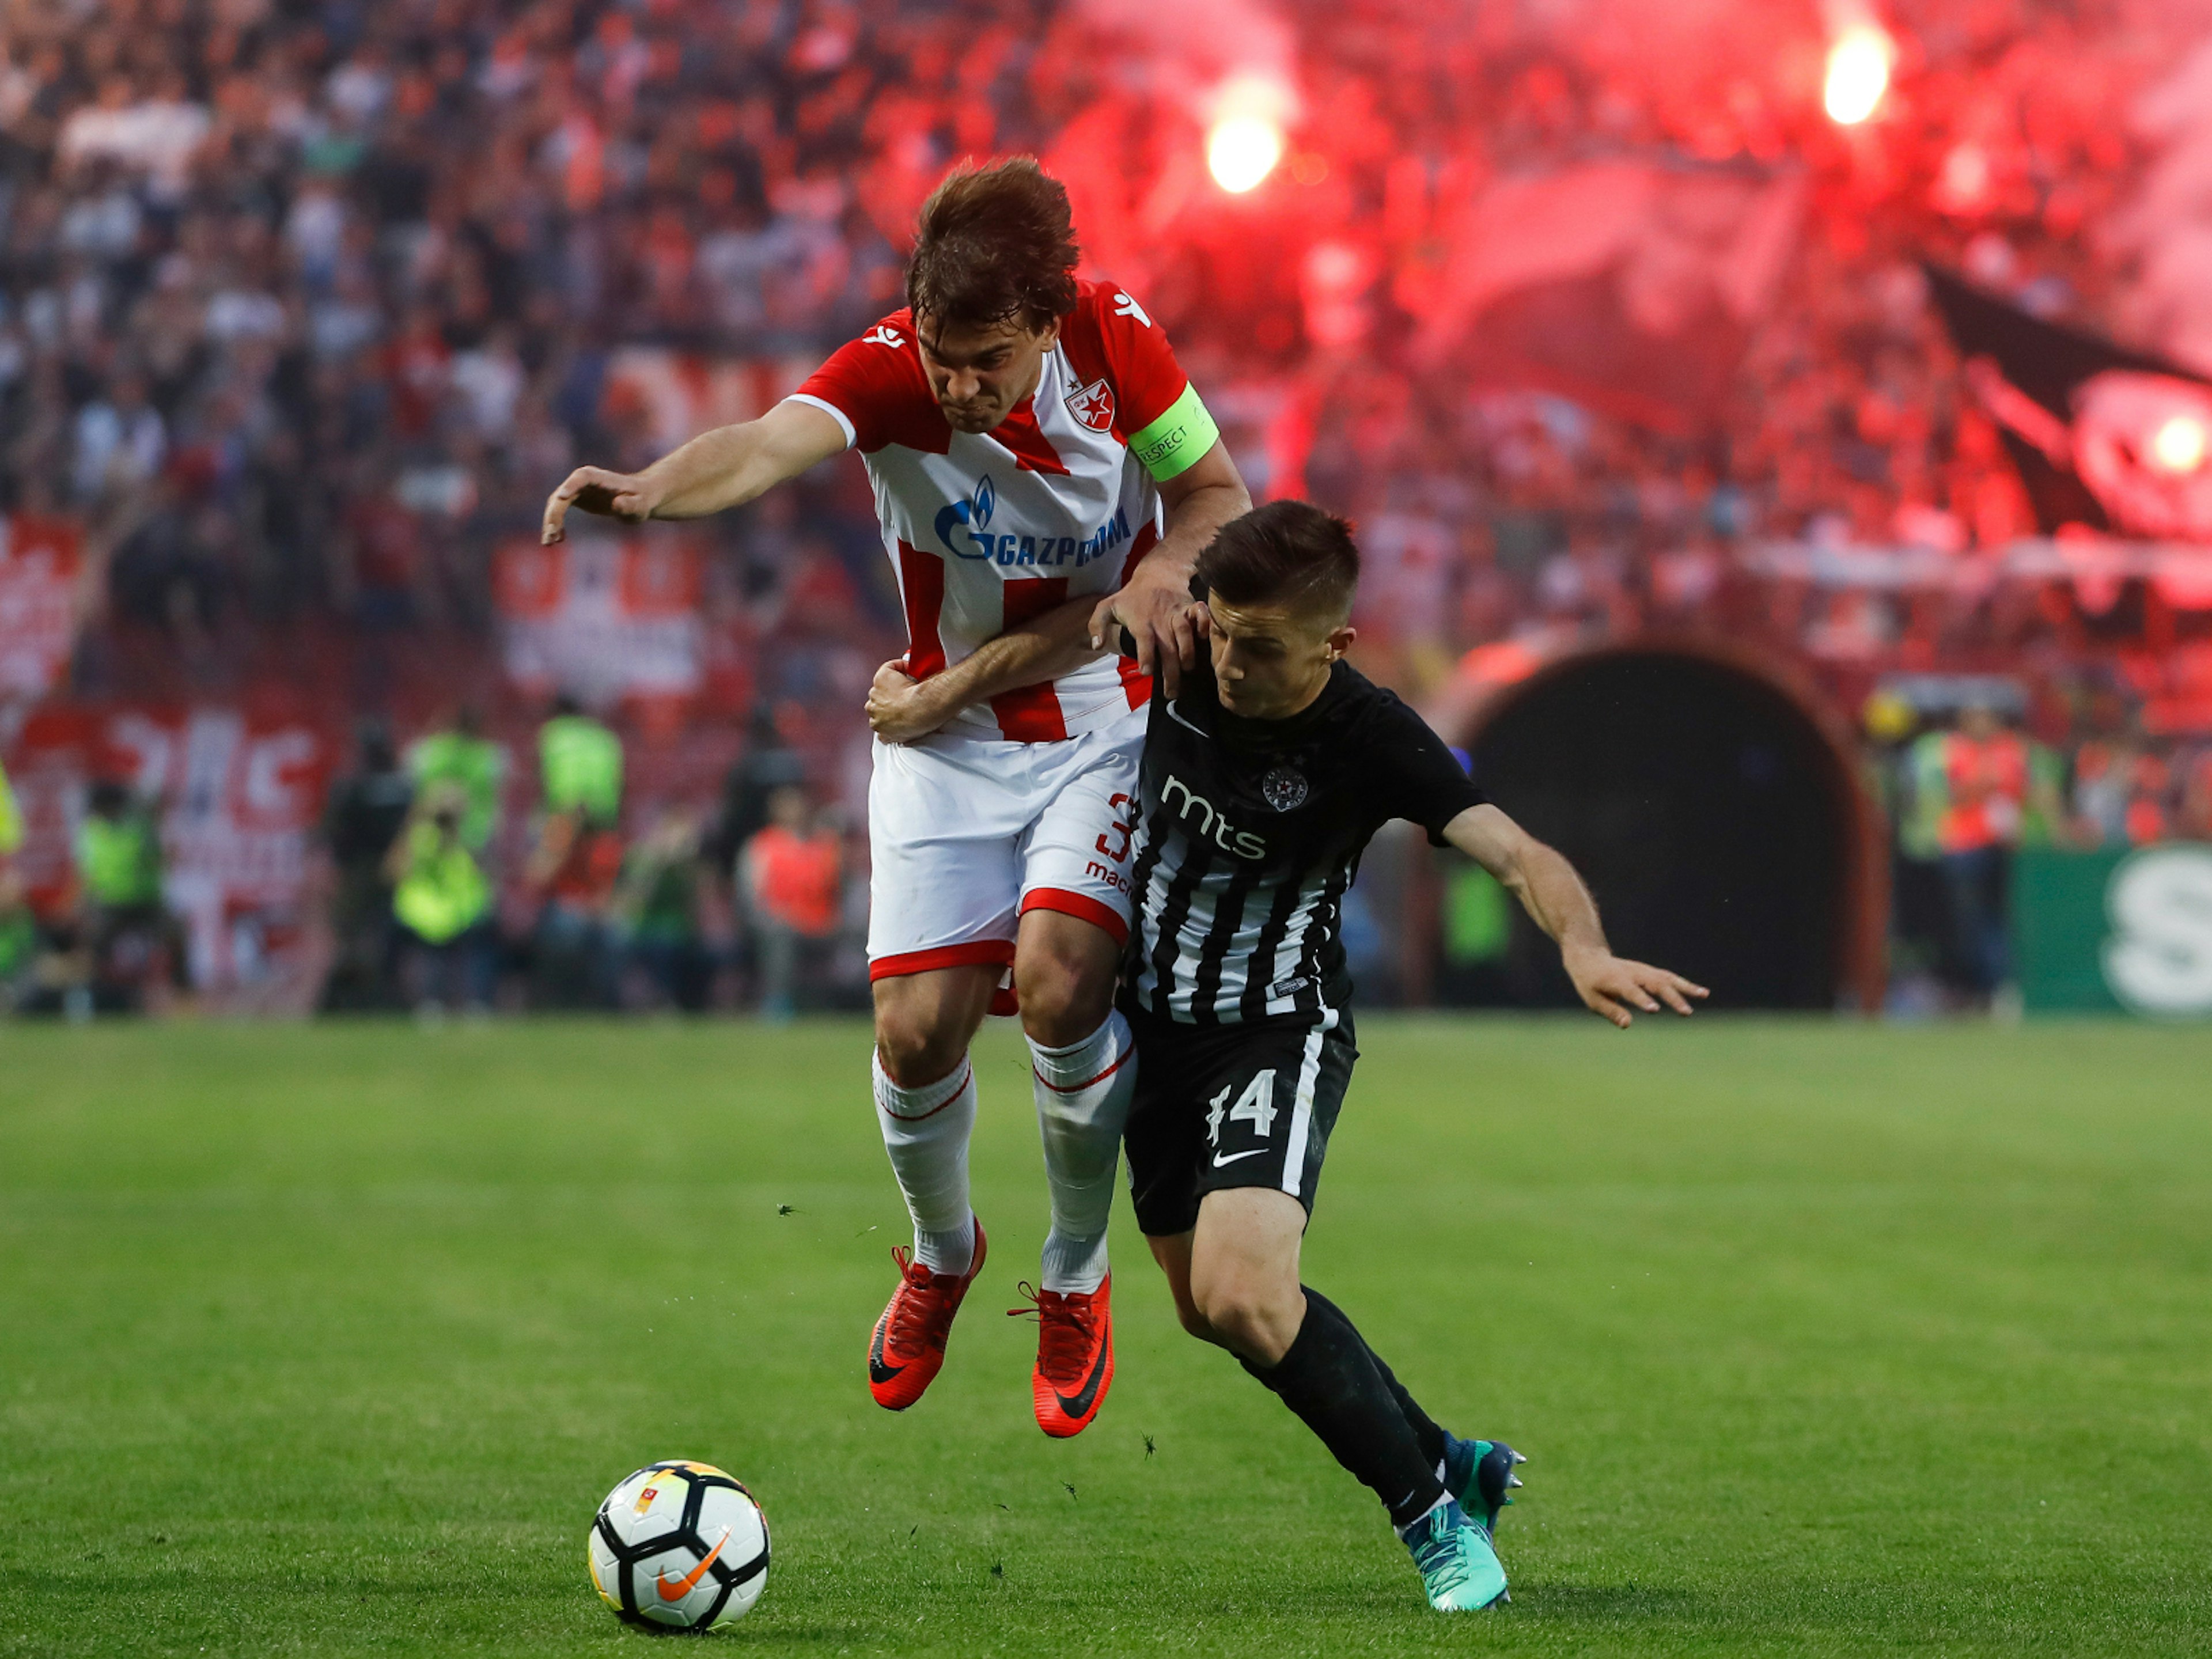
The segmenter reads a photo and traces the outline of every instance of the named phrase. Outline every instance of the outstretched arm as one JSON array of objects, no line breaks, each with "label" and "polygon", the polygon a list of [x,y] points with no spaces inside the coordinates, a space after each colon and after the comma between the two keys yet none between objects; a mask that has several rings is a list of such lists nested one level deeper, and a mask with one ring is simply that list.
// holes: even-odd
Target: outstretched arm
[{"label": "outstretched arm", "polygon": [[1485,867],[1519,899],[1533,920],[1560,945],[1563,963],[1585,1005],[1623,1030],[1633,1022],[1629,1005],[1646,1012],[1658,1012],[1662,1002],[1681,1016],[1692,1014],[1691,999],[1705,999],[1707,990],[1670,971],[1615,957],[1606,942],[1593,897],[1569,861],[1555,849],[1531,836],[1498,807],[1485,803],[1461,812],[1444,828],[1445,839]]},{"label": "outstretched arm", "polygon": [[650,519],[672,520],[702,517],[744,503],[848,447],[844,431],[828,412],[810,404],[786,400],[752,421],[713,429],[693,439],[637,474],[625,474],[591,466],[578,468],[549,496],[544,512],[541,540],[548,544],[562,540],[570,507],[634,524]]}]

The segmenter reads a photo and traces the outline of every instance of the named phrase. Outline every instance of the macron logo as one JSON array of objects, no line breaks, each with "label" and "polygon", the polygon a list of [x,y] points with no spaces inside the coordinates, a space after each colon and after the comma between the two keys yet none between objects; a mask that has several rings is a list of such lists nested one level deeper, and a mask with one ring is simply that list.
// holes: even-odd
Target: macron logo
[{"label": "macron logo", "polygon": [[1115,316],[1133,318],[1146,327],[1153,326],[1148,315],[1133,297],[1125,293],[1116,292],[1114,298],[1114,312]]},{"label": "macron logo", "polygon": [[887,325],[879,325],[862,337],[863,343],[879,344],[899,349],[905,343],[899,332]]}]

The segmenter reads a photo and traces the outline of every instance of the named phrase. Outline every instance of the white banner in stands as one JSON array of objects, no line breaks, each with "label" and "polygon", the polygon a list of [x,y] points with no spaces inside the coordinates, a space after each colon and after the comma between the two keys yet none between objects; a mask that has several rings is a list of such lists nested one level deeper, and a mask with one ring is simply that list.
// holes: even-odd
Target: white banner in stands
[{"label": "white banner in stands", "polygon": [[699,610],[700,563],[696,550],[687,539],[657,532],[619,539],[574,528],[566,541],[549,548],[520,538],[500,548],[495,565],[495,595],[502,626],[504,665],[510,679],[533,696],[562,690],[599,707],[627,697],[686,697],[698,691],[702,680],[703,641]]},{"label": "white banner in stands", "polygon": [[300,955],[311,931],[306,910],[308,843],[320,814],[331,757],[328,741],[319,727],[295,718],[222,708],[173,708],[54,704],[33,712],[11,746],[7,763],[24,812],[26,841],[15,863],[37,906],[58,915],[72,889],[73,842],[90,785],[96,779],[114,779],[160,811],[166,902],[185,923],[191,982],[203,990],[275,989],[307,974]]},{"label": "white banner in stands", "polygon": [[76,637],[80,532],[73,521],[19,516],[11,520],[0,520],[0,699],[36,698],[54,689],[69,661]]}]

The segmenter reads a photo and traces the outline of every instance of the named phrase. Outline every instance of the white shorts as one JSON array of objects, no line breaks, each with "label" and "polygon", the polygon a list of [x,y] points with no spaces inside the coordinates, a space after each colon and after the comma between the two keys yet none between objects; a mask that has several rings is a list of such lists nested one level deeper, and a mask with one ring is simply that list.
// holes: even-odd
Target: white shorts
[{"label": "white shorts", "polygon": [[1128,876],[1146,711],[1135,709],[1125,721],[1060,741],[1022,742],[941,732],[910,745],[875,741],[868,809],[872,865],[868,952],[872,980],[969,963],[1011,963],[1020,915],[1045,908],[1089,920],[1126,943],[1133,903]]}]

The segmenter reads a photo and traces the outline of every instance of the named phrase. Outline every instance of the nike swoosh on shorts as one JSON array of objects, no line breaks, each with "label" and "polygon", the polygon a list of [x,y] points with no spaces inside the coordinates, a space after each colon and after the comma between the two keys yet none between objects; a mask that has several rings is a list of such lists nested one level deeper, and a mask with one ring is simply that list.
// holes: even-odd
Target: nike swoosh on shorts
[{"label": "nike swoosh on shorts", "polygon": [[1261,1154],[1272,1149],[1262,1147],[1231,1155],[1224,1156],[1217,1153],[1212,1161],[1213,1167],[1221,1167],[1227,1164]]}]

